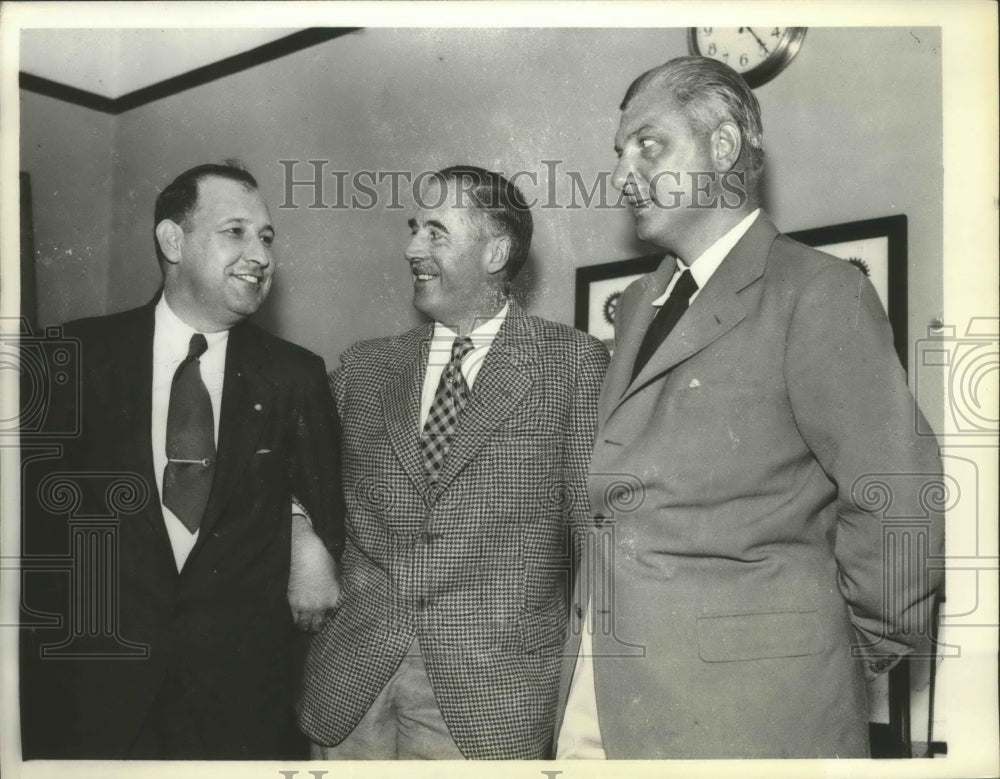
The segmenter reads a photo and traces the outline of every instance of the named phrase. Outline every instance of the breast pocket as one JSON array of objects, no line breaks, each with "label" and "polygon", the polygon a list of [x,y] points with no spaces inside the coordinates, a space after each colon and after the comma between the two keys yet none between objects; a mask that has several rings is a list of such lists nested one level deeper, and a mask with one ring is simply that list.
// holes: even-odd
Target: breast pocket
[{"label": "breast pocket", "polygon": [[280,497],[289,487],[288,465],[287,452],[281,449],[278,444],[261,443],[256,446],[253,453],[246,462],[246,470],[240,473],[239,481],[234,487],[232,498],[245,504],[251,502],[260,508],[276,501],[284,503],[288,499]]},{"label": "breast pocket", "polygon": [[272,474],[283,465],[283,459],[277,449],[265,446],[257,446],[248,463],[250,470],[254,475],[254,478],[266,478],[268,474]]}]

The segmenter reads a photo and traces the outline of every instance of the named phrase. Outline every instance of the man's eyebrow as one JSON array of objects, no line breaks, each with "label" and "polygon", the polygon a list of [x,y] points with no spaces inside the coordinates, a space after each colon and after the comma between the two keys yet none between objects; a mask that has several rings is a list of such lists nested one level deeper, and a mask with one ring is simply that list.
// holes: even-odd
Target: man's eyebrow
[{"label": "man's eyebrow", "polygon": [[645,132],[655,131],[655,128],[651,125],[645,124],[628,133],[623,139],[621,144],[616,142],[614,145],[614,150],[616,154],[621,155],[623,148],[623,144],[627,141]]},{"label": "man's eyebrow", "polygon": [[637,136],[644,133],[651,132],[655,132],[656,128],[648,124],[644,124],[631,132],[626,136],[626,140]]},{"label": "man's eyebrow", "polygon": [[[237,223],[241,225],[251,225],[253,221],[249,218],[232,216],[223,218],[219,224],[222,226],[232,223]],[[260,229],[261,232],[268,231],[275,235],[276,231],[272,224],[266,223]]]},{"label": "man's eyebrow", "polygon": [[[429,220],[423,224],[446,234],[450,234],[450,232],[444,224],[437,220]],[[420,225],[415,218],[409,218],[407,224],[412,229],[417,229]]]}]

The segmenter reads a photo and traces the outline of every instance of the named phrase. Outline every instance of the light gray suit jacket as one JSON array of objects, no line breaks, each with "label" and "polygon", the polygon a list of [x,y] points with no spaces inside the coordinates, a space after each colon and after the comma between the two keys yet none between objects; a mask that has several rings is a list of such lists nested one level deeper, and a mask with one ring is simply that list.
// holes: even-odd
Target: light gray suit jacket
[{"label": "light gray suit jacket", "polygon": [[[926,641],[931,608],[942,577],[927,562],[944,551],[937,441],[916,435],[918,414],[893,347],[890,327],[874,288],[856,267],[782,237],[763,213],[730,253],[634,382],[629,380],[635,355],[673,270],[672,258],[628,288],[618,309],[615,354],[602,390],[588,489],[605,548],[590,584],[599,628],[594,638],[596,695],[604,746],[610,758],[860,757],[869,754],[863,657],[881,667]],[[577,628],[587,599],[581,591],[574,616]]]}]

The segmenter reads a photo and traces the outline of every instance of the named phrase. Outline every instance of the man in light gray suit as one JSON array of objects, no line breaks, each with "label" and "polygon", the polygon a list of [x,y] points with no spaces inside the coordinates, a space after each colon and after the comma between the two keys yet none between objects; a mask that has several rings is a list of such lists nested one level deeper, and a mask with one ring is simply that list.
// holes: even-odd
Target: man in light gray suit
[{"label": "man in light gray suit", "polygon": [[[602,577],[614,587],[579,597],[576,623],[613,619],[613,630],[598,630],[569,652],[576,659],[557,756],[622,758],[863,757],[869,755],[865,670],[882,671],[927,640],[933,601],[943,582],[927,561],[943,553],[943,518],[932,498],[941,478],[936,440],[916,435],[917,410],[895,351],[889,323],[874,288],[854,266],[781,236],[758,204],[764,150],[757,98],[733,69],[707,58],[682,57],[645,73],[627,89],[615,144],[619,157],[613,180],[626,196],[640,238],[660,245],[667,253],[658,270],[631,284],[622,297],[615,324],[616,351],[603,386],[589,488],[593,508],[613,538]],[[892,494],[893,506],[925,519],[907,565],[887,556],[893,530],[871,498],[882,486]],[[628,512],[613,512],[607,487],[614,474],[631,475],[640,487]],[[640,656],[620,651],[625,644],[644,647]]]}]

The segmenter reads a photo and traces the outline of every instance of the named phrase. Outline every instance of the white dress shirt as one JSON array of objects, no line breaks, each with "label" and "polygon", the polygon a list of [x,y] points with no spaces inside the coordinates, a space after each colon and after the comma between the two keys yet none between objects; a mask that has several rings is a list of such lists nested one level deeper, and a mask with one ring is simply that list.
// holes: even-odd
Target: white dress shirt
[{"label": "white dress shirt", "polygon": [[[198,538],[198,531],[191,533],[172,511],[162,504],[163,478],[167,462],[166,445],[167,418],[172,380],[178,366],[187,357],[191,338],[197,331],[179,319],[166,303],[165,296],[161,296],[154,313],[152,402],[151,428],[154,471],[164,519],[178,571],[180,571]],[[204,333],[208,350],[199,358],[201,376],[210,396],[213,414],[215,442],[217,446],[225,366],[229,331],[225,330],[214,333]]]},{"label": "white dress shirt", "polygon": [[756,209],[715,242],[688,267],[679,257],[676,261],[677,271],[673,276],[663,294],[651,303],[658,308],[665,303],[684,270],[690,270],[692,276],[698,287],[689,298],[689,304],[693,302],[725,258],[747,231],[760,213],[760,209]]},{"label": "white dress shirt", "polygon": [[[570,688],[564,717],[557,740],[557,759],[606,759],[598,719],[592,651],[593,638],[592,604],[588,603],[579,651]],[[756,209],[717,240],[689,266],[677,258],[677,269],[663,294],[651,303],[658,308],[665,303],[683,271],[689,269],[698,287],[689,299],[689,304],[693,302],[726,257],[755,221],[761,210]]]},{"label": "white dress shirt", "polygon": [[[453,344],[458,334],[442,323],[435,321],[422,392],[420,417],[418,430],[422,431],[426,423],[443,371],[450,361]],[[488,353],[508,313],[509,304],[505,303],[503,307],[498,313],[475,328],[468,334],[474,348],[462,359],[461,372],[471,390]]]}]

